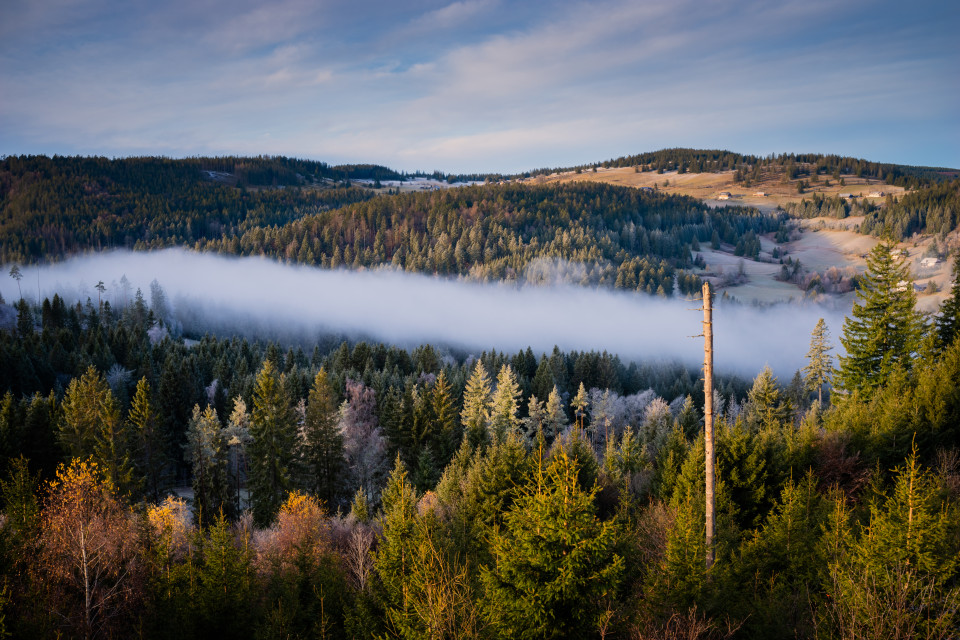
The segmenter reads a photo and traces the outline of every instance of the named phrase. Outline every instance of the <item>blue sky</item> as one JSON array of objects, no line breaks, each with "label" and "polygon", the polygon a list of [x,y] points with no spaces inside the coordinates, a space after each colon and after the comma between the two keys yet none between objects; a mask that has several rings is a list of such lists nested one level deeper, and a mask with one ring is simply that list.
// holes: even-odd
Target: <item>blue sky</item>
[{"label": "blue sky", "polygon": [[949,1],[884,2],[803,0],[717,1],[511,2],[492,0],[374,2],[330,0],[165,0],[1,0],[0,5],[0,154],[38,153],[166,156],[279,154],[333,162],[374,162],[405,170],[504,171],[578,164],[667,147],[723,148],[746,153],[817,152],[851,155],[884,162],[960,167],[960,3]]}]

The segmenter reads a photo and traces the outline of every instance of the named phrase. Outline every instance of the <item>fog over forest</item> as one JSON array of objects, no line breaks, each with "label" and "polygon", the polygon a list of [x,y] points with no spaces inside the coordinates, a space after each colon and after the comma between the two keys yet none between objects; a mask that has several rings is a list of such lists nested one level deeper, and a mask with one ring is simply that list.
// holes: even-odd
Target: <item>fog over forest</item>
[{"label": "fog over forest", "polygon": [[[288,332],[315,337],[326,331],[373,338],[403,346],[429,343],[481,350],[494,348],[512,353],[530,346],[538,355],[559,346],[563,350],[606,350],[628,360],[678,359],[696,367],[702,357],[701,322],[700,301],[655,298],[644,294],[557,285],[482,284],[387,270],[367,271],[330,270],[288,265],[261,258],[237,258],[172,249],[151,252],[114,251],[71,258],[63,262],[40,267],[39,290],[45,298],[57,292],[69,302],[97,300],[96,282],[103,280],[107,288],[103,298],[115,306],[132,300],[137,287],[150,304],[150,283],[156,278],[170,303],[174,320],[191,332],[213,327],[222,332]],[[782,377],[803,366],[811,332],[819,316],[826,319],[836,349],[843,318],[839,313],[816,305],[782,305],[762,310],[746,305],[719,303],[715,309],[715,360],[718,368],[753,376],[767,363]],[[38,293],[37,266],[22,267],[23,296],[34,300]],[[17,283],[4,277],[0,289],[8,304],[18,299]],[[124,275],[130,284],[127,292],[121,284]]]}]

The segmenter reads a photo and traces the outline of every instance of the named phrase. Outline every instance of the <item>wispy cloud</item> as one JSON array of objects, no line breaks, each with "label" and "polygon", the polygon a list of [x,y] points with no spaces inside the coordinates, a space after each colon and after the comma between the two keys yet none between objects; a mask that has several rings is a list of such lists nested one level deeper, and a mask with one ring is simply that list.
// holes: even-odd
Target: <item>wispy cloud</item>
[{"label": "wispy cloud", "polygon": [[920,4],[809,1],[721,3],[605,1],[507,4],[496,0],[469,0],[367,5],[362,12],[344,0],[289,0],[268,4],[253,0],[124,4],[115,8],[98,1],[41,0],[0,5],[0,152],[124,153],[280,153],[338,161],[374,161],[409,169],[509,171],[598,159],[665,146],[721,146],[754,154],[803,149],[878,156],[887,161],[958,165],[960,88],[953,80],[960,57],[950,25],[960,21],[959,7],[920,0]]}]

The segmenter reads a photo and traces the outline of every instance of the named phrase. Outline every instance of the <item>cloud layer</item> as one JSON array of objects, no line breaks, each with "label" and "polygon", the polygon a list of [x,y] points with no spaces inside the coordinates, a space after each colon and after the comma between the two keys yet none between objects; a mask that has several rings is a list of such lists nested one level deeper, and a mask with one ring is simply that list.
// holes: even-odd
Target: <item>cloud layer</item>
[{"label": "cloud layer", "polygon": [[781,2],[640,2],[624,0],[507,3],[502,0],[420,0],[405,3],[286,0],[271,2],[220,0],[116,3],[105,0],[13,0],[0,6],[0,153],[205,154],[283,154],[332,161],[378,162],[407,170],[504,171],[574,164],[669,146],[718,147],[753,153],[822,151],[864,156],[874,160],[960,166],[960,85],[955,81],[960,54],[954,32],[960,21],[960,4],[939,2],[785,0]]},{"label": "cloud layer", "polygon": [[[636,294],[560,286],[544,287],[479,284],[390,271],[334,271],[286,265],[260,258],[233,258],[171,249],[148,253],[112,252],[75,258],[40,269],[40,288],[47,297],[56,291],[72,300],[97,300],[96,283],[101,280],[107,285],[107,298],[119,303],[123,294],[119,282],[125,276],[133,288],[141,287],[149,303],[149,283],[157,278],[181,318],[193,323],[199,317],[223,326],[250,327],[315,336],[324,331],[361,335],[405,346],[431,342],[479,350],[495,348],[511,353],[530,346],[538,355],[557,346],[564,350],[606,350],[629,360],[677,359],[696,367],[702,360],[701,319],[697,301],[667,300]],[[725,305],[715,309],[716,366],[752,376],[768,363],[783,377],[803,366],[810,333],[822,315],[835,335],[843,320],[836,312],[816,307],[783,306],[761,311],[748,307]],[[25,296],[37,280],[36,267],[23,268]],[[5,299],[16,299],[17,287],[13,281],[0,283]]]}]

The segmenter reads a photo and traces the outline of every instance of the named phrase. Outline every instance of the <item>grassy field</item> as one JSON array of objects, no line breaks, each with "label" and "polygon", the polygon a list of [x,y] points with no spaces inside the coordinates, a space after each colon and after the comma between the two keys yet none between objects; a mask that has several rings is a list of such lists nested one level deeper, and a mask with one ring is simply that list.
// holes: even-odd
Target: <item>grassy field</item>
[{"label": "grassy field", "polygon": [[[784,182],[781,175],[770,174],[748,187],[735,183],[733,171],[714,173],[689,173],[679,174],[675,171],[658,174],[654,172],[635,172],[634,167],[605,169],[600,167],[596,172],[586,171],[579,174],[572,171],[528,178],[522,182],[540,183],[585,181],[610,183],[624,186],[656,188],[667,193],[689,195],[706,201],[711,204],[743,204],[769,211],[789,202],[796,202],[815,193],[831,196],[850,194],[870,198],[873,192],[882,191],[884,196],[871,198],[880,201],[888,194],[899,195],[905,191],[902,187],[886,185],[882,181],[851,176],[842,176],[846,184],[842,186],[830,178],[821,176],[819,182],[810,184],[803,194],[798,193],[797,186],[799,179]],[[719,200],[720,192],[729,192],[730,200]]]}]

